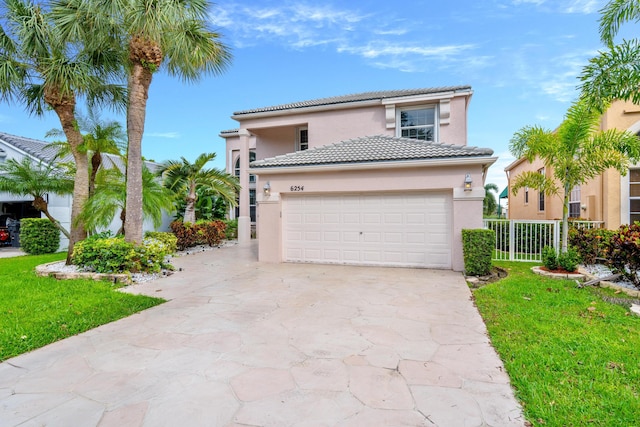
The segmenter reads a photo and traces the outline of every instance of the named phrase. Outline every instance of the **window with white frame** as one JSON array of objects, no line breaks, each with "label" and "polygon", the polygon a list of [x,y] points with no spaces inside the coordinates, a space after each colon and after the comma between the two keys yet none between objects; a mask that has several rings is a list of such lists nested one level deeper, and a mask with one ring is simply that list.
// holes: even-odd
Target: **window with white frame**
[{"label": "window with white frame", "polygon": [[524,201],[525,205],[529,203],[529,188],[525,186],[524,189]]},{"label": "window with white frame", "polygon": [[[239,180],[240,174],[240,159],[239,156],[235,163],[234,170],[234,174]],[[250,151],[249,154],[249,161],[251,162],[256,160],[256,155],[254,151]],[[256,182],[256,178],[255,175],[251,174],[249,176],[249,182],[251,183]]]},{"label": "window with white frame", "polygon": [[[540,211],[544,211],[545,209],[545,195],[543,191],[539,191],[538,202],[538,210]],[[545,170],[546,169],[542,168],[537,171],[542,175],[545,175]]]},{"label": "window with white frame", "polygon": [[630,213],[629,220],[629,224],[632,224],[636,221],[640,221],[640,168],[629,169],[629,209]]},{"label": "window with white frame", "polygon": [[581,200],[581,190],[580,185],[576,185],[571,191],[569,197],[569,218],[580,218]]},{"label": "window with white frame", "polygon": [[422,106],[418,107],[404,108],[399,110],[399,136],[403,137],[428,141],[437,141],[436,134],[437,130],[436,121],[436,106]]},{"label": "window with white frame", "polygon": [[308,128],[306,127],[301,127],[297,129],[297,135],[296,150],[299,151],[303,151],[309,149]]}]

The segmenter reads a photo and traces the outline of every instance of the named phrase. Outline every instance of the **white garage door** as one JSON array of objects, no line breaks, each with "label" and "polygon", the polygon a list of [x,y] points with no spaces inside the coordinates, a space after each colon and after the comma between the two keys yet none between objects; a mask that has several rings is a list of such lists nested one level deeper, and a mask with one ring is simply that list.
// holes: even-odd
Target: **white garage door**
[{"label": "white garage door", "polygon": [[376,195],[358,194],[334,195],[293,195],[283,199],[283,243],[284,261],[418,267],[451,269],[451,195],[436,193],[411,193],[391,194]]}]

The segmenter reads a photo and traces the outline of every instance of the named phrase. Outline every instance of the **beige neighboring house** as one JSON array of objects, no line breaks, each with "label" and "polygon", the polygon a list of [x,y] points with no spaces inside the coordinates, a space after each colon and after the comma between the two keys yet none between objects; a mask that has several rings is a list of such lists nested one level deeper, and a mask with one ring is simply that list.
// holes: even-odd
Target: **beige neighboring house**
[{"label": "beige neighboring house", "polygon": [[468,107],[473,93],[469,85],[420,89],[370,92],[306,101],[236,112],[232,117],[239,122],[239,129],[220,132],[226,141],[227,171],[239,177],[242,187],[238,210],[230,215],[238,217],[240,242],[248,242],[254,222],[259,243],[259,260],[269,262],[305,262],[452,269],[458,271],[463,269],[461,230],[467,228],[481,228],[486,169],[496,161],[492,150],[467,146]]},{"label": "beige neighboring house", "polygon": [[[594,221],[603,221],[606,228],[615,229],[621,225],[640,221],[640,164],[631,166],[627,175],[622,176],[618,171],[611,169],[594,179],[573,189],[571,193],[569,214],[570,218],[577,218]],[[511,179],[525,171],[538,171],[551,177],[552,171],[545,167],[540,158],[531,163],[523,159],[517,159],[505,169],[509,182],[509,219],[549,220],[562,218],[562,197],[542,194],[536,190],[525,188],[519,190],[516,196],[511,190]],[[628,102],[616,101],[601,118],[601,130],[614,129],[626,130],[636,134],[640,133],[640,106]]]}]

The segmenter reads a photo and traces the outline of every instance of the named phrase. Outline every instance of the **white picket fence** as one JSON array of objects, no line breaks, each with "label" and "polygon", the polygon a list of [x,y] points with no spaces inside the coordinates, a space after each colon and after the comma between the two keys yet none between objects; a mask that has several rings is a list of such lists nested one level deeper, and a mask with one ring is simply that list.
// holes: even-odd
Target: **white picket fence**
[{"label": "white picket fence", "polygon": [[[562,220],[516,220],[484,219],[484,228],[494,230],[496,234],[496,241],[492,259],[500,261],[519,261],[542,262],[542,249],[546,246],[560,248]],[[587,228],[601,228],[605,222],[599,221],[570,221],[570,227]]]}]

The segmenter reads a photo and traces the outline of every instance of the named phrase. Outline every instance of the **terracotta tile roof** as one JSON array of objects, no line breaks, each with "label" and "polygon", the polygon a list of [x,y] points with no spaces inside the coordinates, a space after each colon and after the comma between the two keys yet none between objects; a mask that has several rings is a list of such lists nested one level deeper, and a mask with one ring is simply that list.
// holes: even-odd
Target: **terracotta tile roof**
[{"label": "terracotta tile roof", "polygon": [[347,140],[334,144],[251,162],[250,167],[255,169],[260,168],[340,164],[398,161],[438,159],[485,157],[493,155],[493,149],[452,145],[405,138],[378,135]]},{"label": "terracotta tile roof", "polygon": [[325,106],[355,102],[374,100],[381,100],[389,98],[404,97],[420,95],[426,95],[449,92],[471,91],[471,86],[465,85],[460,86],[450,86],[430,88],[396,90],[367,92],[326,98],[298,102],[267,107],[238,111],[233,113],[234,116],[257,113],[290,110],[312,107]]}]

